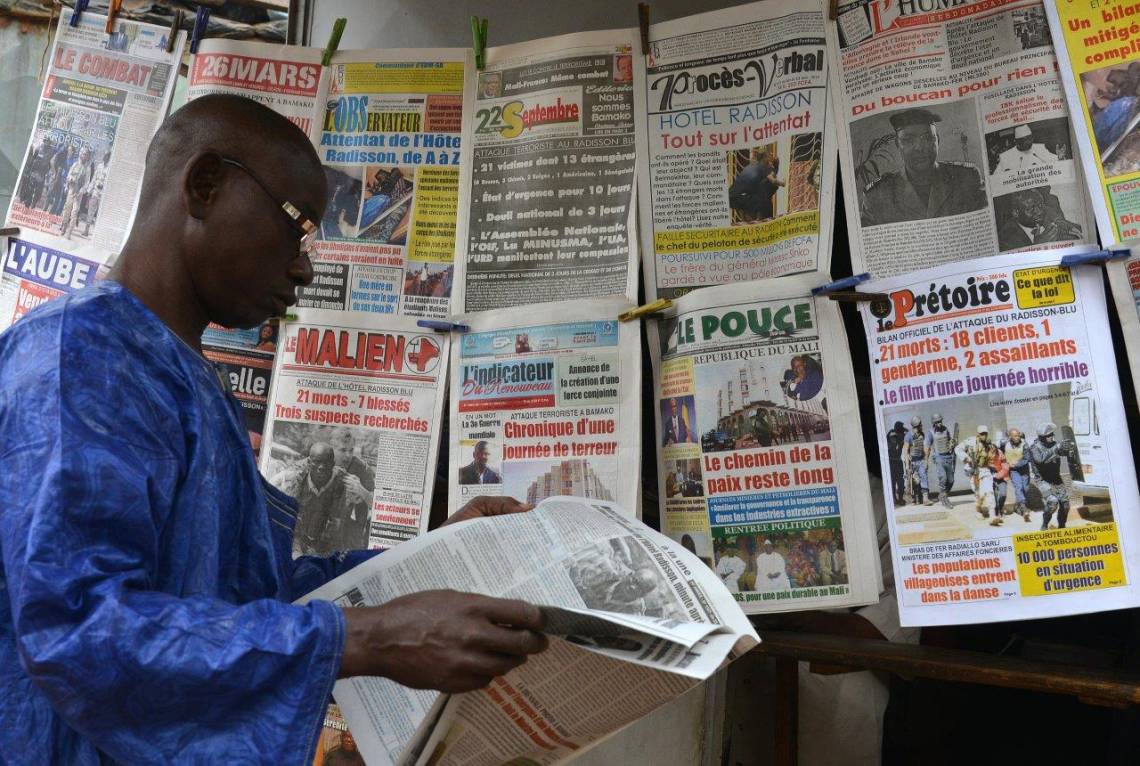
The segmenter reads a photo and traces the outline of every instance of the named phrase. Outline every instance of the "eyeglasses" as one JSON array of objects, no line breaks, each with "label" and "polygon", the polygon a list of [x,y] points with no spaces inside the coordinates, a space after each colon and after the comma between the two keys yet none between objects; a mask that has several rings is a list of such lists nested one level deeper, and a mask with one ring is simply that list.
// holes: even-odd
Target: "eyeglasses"
[{"label": "eyeglasses", "polygon": [[247,166],[238,160],[224,156],[219,157],[223,163],[236,167],[246,173],[284,213],[288,217],[290,225],[300,234],[299,254],[308,254],[312,252],[318,232],[317,224],[306,217],[297,207],[287,200],[280,200],[256,174]]}]

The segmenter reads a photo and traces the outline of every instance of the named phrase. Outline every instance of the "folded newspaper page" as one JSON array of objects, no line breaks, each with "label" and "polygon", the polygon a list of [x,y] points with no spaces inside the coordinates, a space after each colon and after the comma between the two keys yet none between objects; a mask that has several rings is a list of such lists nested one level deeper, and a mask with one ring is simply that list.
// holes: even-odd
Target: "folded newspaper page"
[{"label": "folded newspaper page", "polygon": [[250,329],[224,328],[214,324],[208,326],[201,339],[202,354],[222,371],[232,393],[242,408],[246,427],[255,456],[259,454],[264,428],[279,326],[275,320]]},{"label": "folded newspaper page", "polygon": [[188,97],[225,91],[255,98],[291,119],[310,135],[325,168],[330,196],[316,244],[313,284],[299,291],[299,306],[423,317],[443,317],[449,314],[460,176],[465,163],[461,142],[464,97],[473,65],[471,49],[356,50],[336,52],[329,66],[321,68],[321,49],[227,41],[206,41],[200,46],[191,75]]},{"label": "folded newspaper page", "polygon": [[1045,8],[1057,53],[1061,78],[1074,124],[1077,142],[1102,244],[1107,247],[1140,236],[1140,62],[1140,49],[1134,41],[1140,29],[1133,26],[1140,8],[1134,3],[1108,3],[1097,0],[1046,0]]},{"label": "folded newspaper page", "polygon": [[830,299],[812,297],[810,289],[826,281],[816,273],[742,285],[717,286],[683,296],[649,332],[656,376],[657,454],[663,531],[707,563],[748,614],[869,604],[878,600],[881,576],[850,354],[838,308]]},{"label": "folded newspaper page", "polygon": [[646,159],[640,166],[640,218],[647,300],[675,297],[696,287],[814,271],[829,272],[834,203],[836,139],[829,98],[824,33],[825,19],[821,0],[769,0],[652,25],[645,83],[646,121],[639,121],[639,144]]},{"label": "folded newspaper page", "polygon": [[32,132],[4,226],[20,228],[20,235],[9,239],[0,266],[0,331],[40,303],[91,284],[117,256],[130,229],[141,184],[147,146],[168,110],[186,35],[178,32],[171,53],[165,52],[168,28],[120,19],[115,22],[111,35],[106,32],[107,17],[85,11],[74,29],[70,24],[73,12],[65,7],[56,29],[55,40]]},{"label": "folded newspaper page", "polygon": [[530,513],[475,520],[444,527],[376,557],[307,596],[350,606],[378,605],[410,592],[447,587],[494,596],[522,599],[542,606],[548,617],[551,647],[481,691],[451,696],[408,689],[383,678],[354,678],[336,682],[334,696],[368,764],[556,763],[671,700],[759,641],[756,633],[717,577],[684,547],[643,525],[614,503],[570,497],[547,498]]},{"label": "folded newspaper page", "polygon": [[638,509],[641,444],[641,403],[640,329],[636,322],[617,322],[617,315],[633,306],[625,297],[569,301],[472,314],[459,319],[471,328],[452,345],[449,492],[449,512],[454,513],[475,495],[504,495],[532,504],[554,495],[569,495],[616,502],[625,508]]},{"label": "folded newspaper page", "polygon": [[1140,380],[1140,251],[1132,246],[1130,256],[1125,261],[1111,261],[1106,264],[1112,294],[1121,326],[1122,334],[1134,384]]},{"label": "folded newspaper page", "polygon": [[392,317],[381,319],[370,313],[300,309],[296,319],[283,324],[260,457],[260,469],[273,485],[295,499],[299,507],[294,536],[294,555],[327,555],[335,551],[387,548],[427,531],[442,420],[449,335],[423,332],[410,318]]},{"label": "folded newspaper page", "polygon": [[637,293],[635,125],[644,71],[637,28],[576,34],[487,49],[486,64],[465,112],[464,143],[473,150],[471,178],[462,187],[457,228],[457,278],[455,311],[477,311],[556,300],[572,295],[585,298],[619,294],[634,300]]},{"label": "folded newspaper page", "polygon": [[1140,500],[1098,266],[1059,267],[1062,250],[993,257],[943,266],[868,284],[863,290],[887,293],[890,300],[862,308],[869,341],[883,477],[894,489],[886,498],[901,619],[903,626],[951,624],[1029,619],[1137,606],[1140,596],[1135,581],[1140,565]]},{"label": "folded newspaper page", "polygon": [[1041,0],[959,0],[952,3],[917,0],[839,0],[837,23],[828,25],[832,90],[840,123],[839,148],[853,269],[884,277],[939,264],[1009,252],[1063,247],[1096,241],[1079,162],[1075,160],[1071,125]]}]

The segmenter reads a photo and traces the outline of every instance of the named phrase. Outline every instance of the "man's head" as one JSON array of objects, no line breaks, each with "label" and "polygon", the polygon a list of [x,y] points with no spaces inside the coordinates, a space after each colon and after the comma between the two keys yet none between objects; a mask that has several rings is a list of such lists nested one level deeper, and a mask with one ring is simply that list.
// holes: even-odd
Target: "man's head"
[{"label": "man's head", "polygon": [[895,132],[895,140],[907,172],[920,173],[928,171],[934,166],[938,152],[938,135],[934,123],[942,121],[938,115],[926,109],[907,109],[891,115],[889,121]]},{"label": "man's head", "polygon": [[1020,430],[1015,428],[1011,428],[1008,433],[1008,438],[1015,446],[1021,444],[1023,439],[1023,435]]},{"label": "man's head", "polygon": [[355,447],[355,438],[352,432],[347,428],[343,427],[337,429],[333,434],[330,440],[333,447],[334,447],[338,464],[344,466],[350,461],[354,453]]},{"label": "man's head", "polygon": [[170,116],[159,129],[149,147],[136,222],[120,262],[117,276],[139,282],[138,272],[147,276],[165,274],[164,283],[177,286],[179,300],[207,319],[229,327],[253,327],[295,301],[295,290],[312,282],[312,267],[307,256],[301,255],[300,246],[306,223],[321,220],[326,202],[326,179],[318,158],[305,134],[281,115],[249,99],[230,95],[209,95],[191,101]]},{"label": "man's head", "polygon": [[90,160],[92,155],[90,147],[85,146],[80,149],[79,158],[80,162],[84,164],[88,163]]},{"label": "man's head", "polygon": [[1015,128],[1014,133],[1015,146],[1020,151],[1027,152],[1032,148],[1033,140],[1033,134],[1031,128],[1027,125],[1020,125]]},{"label": "man's head", "polygon": [[763,542],[763,551],[769,554],[773,552],[774,546],[771,540],[765,539]]},{"label": "man's head", "polygon": [[910,421],[911,427],[919,431],[922,427],[922,419],[918,416],[913,416]]},{"label": "man's head", "polygon": [[1042,224],[1045,217],[1045,208],[1040,195],[1036,189],[1027,189],[1013,193],[1012,206],[1013,214],[1018,223],[1026,227],[1034,227]]},{"label": "man's head", "polygon": [[630,601],[642,597],[656,588],[656,576],[654,570],[648,567],[641,567],[625,576],[614,588],[614,595],[621,600]]},{"label": "man's head", "polygon": [[989,440],[988,426],[981,424],[977,426],[976,438],[979,444],[986,444]]},{"label": "man's head", "polygon": [[833,552],[837,549],[838,546],[836,541],[835,540],[831,540],[828,544],[828,549]]},{"label": "man's head", "polygon": [[943,416],[940,414],[934,414],[932,417],[932,427],[937,430],[941,430],[945,429]]},{"label": "man's head", "polygon": [[805,357],[796,355],[798,356],[793,357],[791,361],[791,368],[797,377],[803,377],[806,373],[806,366],[807,368]]},{"label": "man's head", "polygon": [[1055,431],[1056,427],[1051,421],[1040,425],[1037,430],[1038,438],[1043,442],[1048,445],[1053,443],[1055,436]]},{"label": "man's head", "polygon": [[331,479],[334,471],[335,461],[335,452],[331,446],[322,442],[316,442],[310,446],[309,455],[309,477],[314,485],[319,488],[325,486]]},{"label": "man's head", "polygon": [[893,430],[898,433],[903,433],[906,429],[904,423],[901,421],[895,421],[893,425]]},{"label": "man's head", "polygon": [[671,416],[676,416],[678,411],[678,406],[676,398],[669,400],[669,411]]},{"label": "man's head", "polygon": [[340,745],[343,751],[354,752],[357,750],[354,738],[350,731],[346,729],[341,736]]},{"label": "man's head", "polygon": [[477,469],[481,471],[485,469],[490,455],[489,447],[487,441],[477,441],[474,447],[473,454],[473,462]]}]

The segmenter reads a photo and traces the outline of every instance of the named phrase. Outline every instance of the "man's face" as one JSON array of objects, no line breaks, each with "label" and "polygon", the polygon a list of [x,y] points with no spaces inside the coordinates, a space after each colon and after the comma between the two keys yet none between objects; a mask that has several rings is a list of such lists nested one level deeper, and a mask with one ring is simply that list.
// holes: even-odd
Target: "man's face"
[{"label": "man's face", "polygon": [[485,468],[489,457],[489,450],[483,445],[477,445],[474,450],[473,458],[476,466],[481,469]]},{"label": "man's face", "polygon": [[676,417],[678,408],[676,400],[673,399],[669,401],[669,408],[671,416]]},{"label": "man's face", "polygon": [[1033,142],[1033,138],[1031,134],[1030,135],[1018,137],[1015,140],[1015,144],[1018,149],[1023,152],[1027,152],[1031,149]]},{"label": "man's face", "polygon": [[1016,196],[1013,201],[1014,214],[1019,224],[1027,227],[1040,225],[1044,217],[1044,207],[1038,195],[1031,192],[1025,192]]},{"label": "man's face", "polygon": [[355,741],[350,731],[345,730],[341,738],[341,746],[343,750],[351,752],[355,751],[356,749]]},{"label": "man's face", "polygon": [[224,163],[218,168],[221,177],[207,217],[203,220],[202,245],[188,259],[195,290],[211,320],[228,327],[254,327],[269,317],[282,315],[296,300],[296,289],[312,282],[312,266],[308,256],[300,253],[301,234],[281,208],[281,202],[290,202],[310,221],[320,221],[325,210],[326,190],[324,175],[298,159],[272,161],[267,154],[257,157],[238,157],[264,184],[269,192],[262,189],[245,171]]},{"label": "man's face", "polygon": [[908,125],[896,131],[896,141],[906,169],[910,171],[926,171],[933,167],[937,157],[938,149],[938,139],[935,126],[923,124],[921,125]]},{"label": "man's face", "polygon": [[355,443],[353,435],[348,430],[342,430],[335,433],[332,438],[332,444],[336,452],[337,462],[343,465],[348,462],[349,458],[353,455]]},{"label": "man's face", "polygon": [[1009,437],[1011,442],[1015,445],[1017,445],[1021,443],[1023,436],[1019,430],[1015,429],[1011,429],[1009,433]]},{"label": "man's face", "polygon": [[806,371],[806,366],[803,360],[797,358],[792,361],[791,367],[797,377],[803,377]]},{"label": "man's face", "polygon": [[988,444],[989,440],[989,436],[987,432],[982,432],[977,435],[977,439],[979,443],[983,445]]},{"label": "man's face", "polygon": [[310,449],[309,464],[309,475],[314,485],[321,488],[328,483],[332,477],[335,464],[335,453],[329,445],[317,443]]},{"label": "man's face", "polygon": [[764,553],[769,554],[773,552],[774,548],[773,544],[769,542],[766,542],[763,547]]}]

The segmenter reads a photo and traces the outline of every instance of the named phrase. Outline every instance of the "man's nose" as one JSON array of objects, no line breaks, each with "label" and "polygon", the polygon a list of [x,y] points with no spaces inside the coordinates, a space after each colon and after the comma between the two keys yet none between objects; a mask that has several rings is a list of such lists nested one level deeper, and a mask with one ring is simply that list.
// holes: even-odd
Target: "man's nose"
[{"label": "man's nose", "polygon": [[301,287],[305,287],[311,284],[314,278],[314,274],[311,260],[307,253],[302,253],[291,261],[288,273],[289,278]]}]

